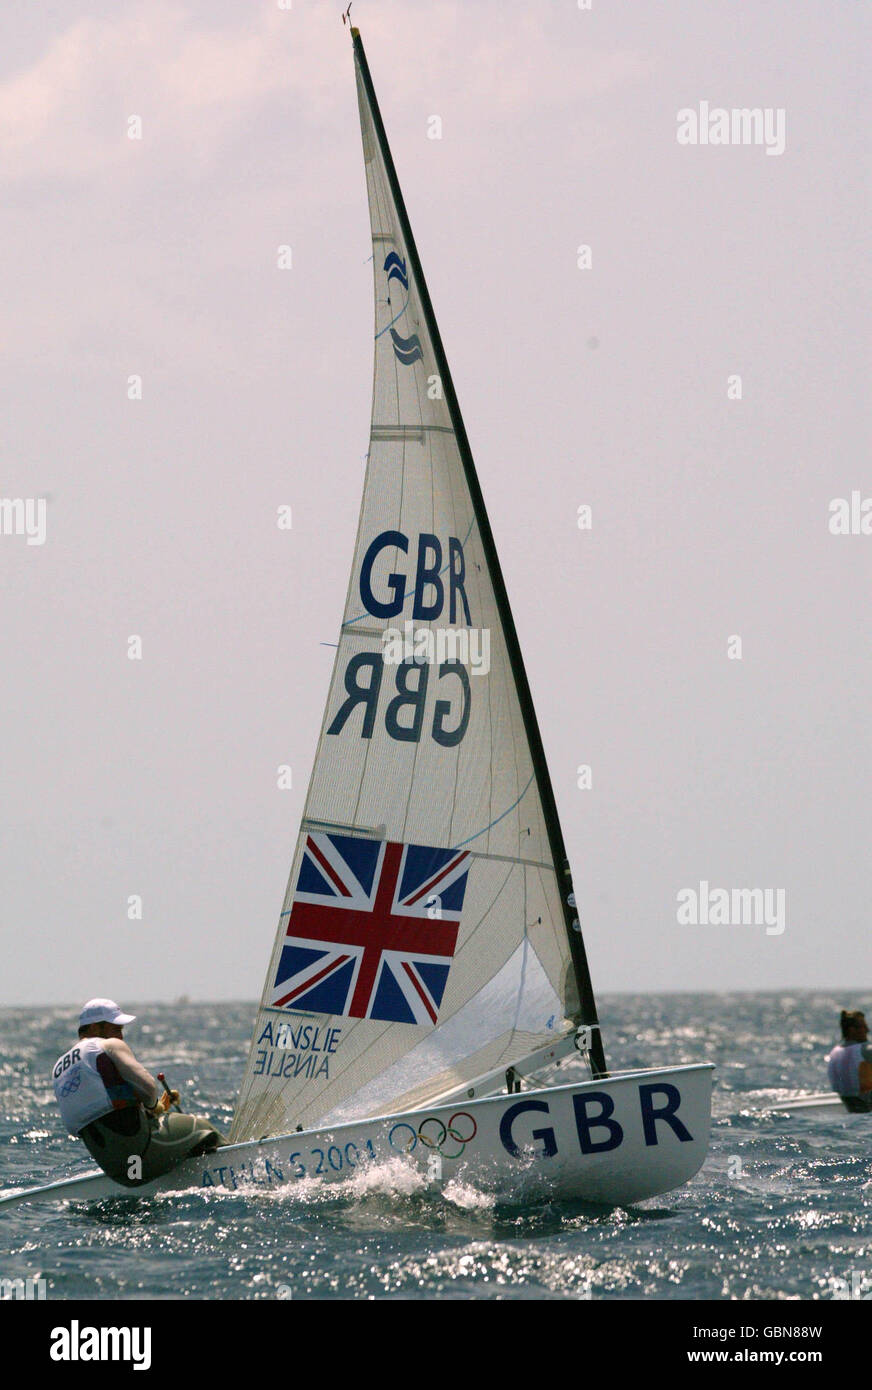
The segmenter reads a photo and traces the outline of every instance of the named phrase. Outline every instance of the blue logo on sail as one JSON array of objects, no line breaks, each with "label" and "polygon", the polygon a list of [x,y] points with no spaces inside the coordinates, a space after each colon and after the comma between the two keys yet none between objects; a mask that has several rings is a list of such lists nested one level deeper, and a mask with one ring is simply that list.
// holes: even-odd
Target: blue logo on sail
[{"label": "blue logo on sail", "polygon": [[[406,303],[389,326],[394,351],[398,361],[405,365],[411,365],[424,357],[419,337],[415,333],[407,338],[402,337],[392,326],[405,311],[408,301],[408,296]],[[393,250],[386,258],[383,267],[387,274],[388,283],[395,278],[408,293],[409,286],[406,262]]]},{"label": "blue logo on sail", "polygon": [[401,336],[391,327],[391,336],[396,357],[403,364],[410,365],[423,357],[420,341],[416,334],[407,339]]},{"label": "blue logo on sail", "polygon": [[394,278],[400,281],[401,285],[408,290],[408,280],[405,261],[400,258],[396,252],[390,252],[384,263],[384,269],[388,272],[387,277],[388,280]]}]

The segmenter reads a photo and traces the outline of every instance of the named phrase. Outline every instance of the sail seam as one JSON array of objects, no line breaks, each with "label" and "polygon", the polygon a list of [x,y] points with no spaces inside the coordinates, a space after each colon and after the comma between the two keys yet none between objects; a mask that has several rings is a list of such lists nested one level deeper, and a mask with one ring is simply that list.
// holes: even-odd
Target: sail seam
[{"label": "sail seam", "polygon": [[[526,785],[516,800],[499,816],[494,819],[491,823],[455,845],[451,848],[458,849],[483,834],[485,834],[509,814],[513,810],[517,807],[532,783],[534,779],[535,773],[530,776]],[[513,862],[524,862],[519,860],[513,860]]]}]

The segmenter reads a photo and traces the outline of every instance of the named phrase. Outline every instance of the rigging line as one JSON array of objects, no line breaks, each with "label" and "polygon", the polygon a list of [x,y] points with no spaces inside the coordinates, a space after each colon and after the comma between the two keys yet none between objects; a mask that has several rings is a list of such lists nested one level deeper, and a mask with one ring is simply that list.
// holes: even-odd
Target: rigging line
[{"label": "rigging line", "polygon": [[[448,835],[452,835],[457,805],[461,774],[461,751],[459,746],[456,751],[453,772],[454,773],[451,810],[448,820]],[[455,501],[454,488],[450,485],[448,492],[451,510],[453,532],[457,531],[457,512]],[[429,442],[431,481],[431,489],[434,488],[435,473],[434,464],[434,439],[431,433]],[[433,499],[434,523],[435,526],[435,495]]]},{"label": "rigging line", "polygon": [[513,870],[509,869],[486,908],[480,915],[478,920],[464,941],[462,949],[468,949],[474,937],[488,919],[502,895],[512,875]]},{"label": "rigging line", "polygon": [[389,323],[374,336],[376,341],[393,326],[402,315],[406,312],[410,299],[410,292],[409,290],[405,303],[401,309]]},{"label": "rigging line", "polygon": [[[497,824],[519,805],[534,779],[535,774],[531,774],[530,778],[522,791],[515,801],[498,816],[487,825],[458,843],[450,847],[450,852],[454,852],[484,834]],[[512,858],[511,863],[532,863],[532,861],[522,860]],[[484,856],[490,858],[503,858],[503,856]],[[289,915],[290,908],[287,912],[282,912],[281,916]],[[550,865],[546,865],[547,868],[554,868]]]},{"label": "rigging line", "polygon": [[[375,155],[366,170],[367,195],[372,231],[373,207],[377,209],[379,226],[387,226],[390,206],[389,189],[383,186]],[[366,492],[373,466],[372,451],[372,431],[370,428],[370,447],[367,452],[367,465],[356,540],[345,611],[350,603],[350,596],[353,587],[358,552],[364,527]],[[362,765],[360,769],[353,818],[357,819],[364,787],[370,768],[371,745],[367,740]],[[404,444],[401,474],[398,520],[402,517],[403,496],[405,484],[405,448]],[[394,382],[396,389],[396,412],[398,420],[400,415],[400,400],[399,381],[396,360],[394,365]],[[373,413],[375,410],[375,390],[378,367],[377,353],[374,348],[373,365]],[[378,292],[374,282],[374,300],[378,304]],[[374,260],[375,248],[373,243],[373,266],[375,275],[376,265]],[[394,564],[397,565],[397,551],[395,547]],[[354,621],[358,621],[366,615],[360,614]],[[340,640],[344,627],[340,624]]]},{"label": "rigging line", "polygon": [[476,832],[472,835],[452,846],[453,850],[459,849],[464,845],[484,834],[511,812],[520,803],[534,779],[535,773],[533,773],[522,791],[516,800],[502,813],[488,825]]},{"label": "rigging line", "polygon": [[[403,842],[407,837],[407,831],[410,809],[414,792],[415,777],[422,746],[420,740],[415,745],[408,792],[403,819],[402,834]],[[433,453],[433,440],[432,435],[427,438],[427,448],[429,452],[431,523],[431,534],[436,532],[436,492]],[[412,378],[419,415],[421,419],[422,429],[426,413],[421,400],[421,385],[418,372],[415,370]],[[402,446],[404,475],[405,475],[407,442],[404,438]],[[422,675],[419,679],[419,685],[424,680],[426,692],[426,678]],[[407,296],[407,304],[411,293],[409,289]],[[456,518],[453,528],[456,529]],[[423,353],[421,359],[423,367]]]}]

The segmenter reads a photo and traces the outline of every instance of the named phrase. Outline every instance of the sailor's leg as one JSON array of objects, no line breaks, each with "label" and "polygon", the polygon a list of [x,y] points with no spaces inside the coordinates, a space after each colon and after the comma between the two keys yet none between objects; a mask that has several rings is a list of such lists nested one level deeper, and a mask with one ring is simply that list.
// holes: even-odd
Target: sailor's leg
[{"label": "sailor's leg", "polygon": [[91,1155],[107,1175],[123,1186],[134,1187],[141,1183],[142,1153],[147,1150],[150,1140],[150,1126],[144,1111],[132,1108],[125,1112],[121,1128],[117,1116],[108,1116],[108,1123],[98,1120],[92,1122],[81,1131],[79,1136]]},{"label": "sailor's leg", "polygon": [[210,1152],[227,1141],[204,1117],[197,1117],[173,1111],[165,1113],[158,1121],[151,1120],[151,1136],[143,1155],[142,1175],[144,1182],[171,1170],[186,1158]]}]

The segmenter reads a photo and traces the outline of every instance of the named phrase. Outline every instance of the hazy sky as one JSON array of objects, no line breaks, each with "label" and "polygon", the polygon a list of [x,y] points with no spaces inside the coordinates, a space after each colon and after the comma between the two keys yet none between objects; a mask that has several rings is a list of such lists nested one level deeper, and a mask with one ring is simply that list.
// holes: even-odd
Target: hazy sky
[{"label": "hazy sky", "polygon": [[[872,496],[868,424],[868,7],[851,3],[664,3],[489,0],[354,0],[359,23],[492,521],[542,727],[598,991],[839,986],[869,987],[870,745],[872,536],[830,534],[831,499]],[[0,11],[0,354],[0,498],[48,498],[44,545],[0,534],[2,1002],[256,997],[262,986],[315,747],[346,588],[367,451],[372,364],[372,269],[352,53],[337,3],[52,3],[6,2]],[[705,880],[715,887],[785,890],[785,927],[679,925],[676,894]],[[784,109],[786,148],[679,144],[677,112],[710,107]],[[276,528],[279,505],[293,506],[293,530]],[[279,765],[293,767],[293,790],[277,790]],[[292,246],[293,269],[277,269],[278,246]],[[129,896],[142,895],[142,921],[128,920]],[[592,530],[576,525],[581,504],[593,507]],[[576,787],[580,764],[592,767],[592,789]],[[730,375],[741,375],[742,400],[727,399]],[[142,400],[127,399],[131,375],[142,377]],[[131,635],[142,638],[142,661],[127,658]],[[577,267],[579,245],[592,247],[592,268]]]}]

